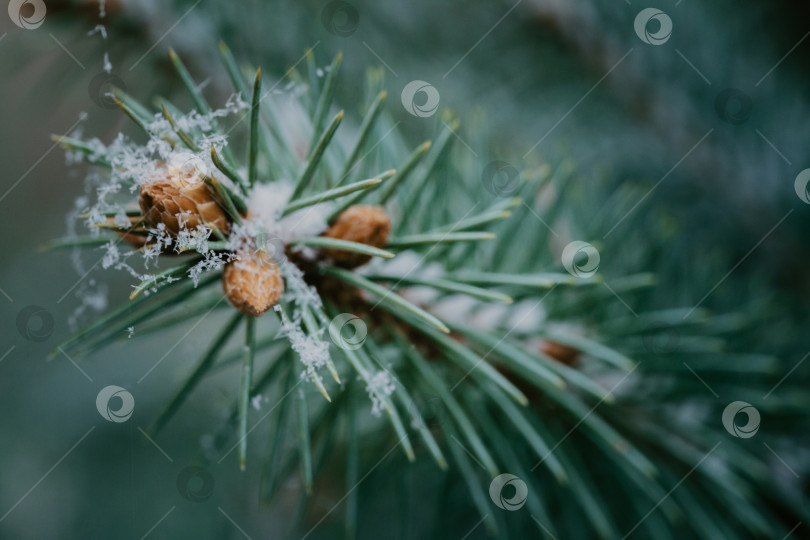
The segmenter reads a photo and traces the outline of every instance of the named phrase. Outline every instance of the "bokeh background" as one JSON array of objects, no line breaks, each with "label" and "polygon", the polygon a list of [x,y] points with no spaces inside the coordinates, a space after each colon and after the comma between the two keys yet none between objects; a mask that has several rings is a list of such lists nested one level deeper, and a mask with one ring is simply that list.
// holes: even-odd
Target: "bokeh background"
[{"label": "bokeh background", "polygon": [[[102,19],[97,1],[46,1],[47,13],[42,26],[24,30],[0,12],[0,160],[3,164],[0,199],[2,221],[0,283],[0,538],[239,538],[241,528],[252,538],[298,538],[294,500],[301,486],[291,479],[288,497],[259,508],[256,475],[239,473],[233,459],[212,470],[213,496],[200,504],[186,499],[177,485],[179,473],[212,438],[212,428],[227,415],[238,371],[225,369],[206,383],[155,448],[141,433],[191,364],[214,327],[207,322],[194,329],[141,385],[140,377],[188,328],[155,338],[124,341],[75,365],[62,355],[48,362],[45,355],[79,323],[93,319],[97,309],[123,301],[130,284],[126,276],[91,269],[96,258],[86,256],[77,267],[69,252],[41,253],[40,244],[70,232],[69,213],[85,191],[83,169],[69,166],[49,135],[78,131],[108,140],[125,127],[126,118],[103,100],[104,56],[108,55],[117,83],[135,96],[181,96],[165,51],[173,46],[211,93],[226,98],[230,91],[215,50],[221,37],[238,56],[279,77],[311,46],[322,66],[339,50],[345,55],[338,101],[352,110],[369,67],[384,67],[391,111],[413,142],[423,141],[428,124],[404,113],[398,98],[404,84],[417,78],[432,83],[441,93],[441,104],[462,119],[481,114],[487,118],[487,133],[460,132],[462,137],[486,137],[512,154],[517,165],[544,160],[570,163],[579,176],[566,205],[572,220],[586,230],[590,218],[577,201],[632,209],[634,218],[601,233],[620,238],[621,251],[602,255],[603,272],[656,272],[659,282],[650,294],[656,306],[689,305],[746,313],[751,327],[733,346],[734,350],[775,355],[786,376],[800,380],[808,375],[803,360],[810,347],[806,301],[810,207],[795,191],[794,180],[810,163],[810,98],[806,65],[810,56],[810,7],[804,2],[543,0],[501,1],[351,1],[351,11],[331,12],[326,1],[107,1]],[[456,515],[435,515],[415,502],[399,505],[390,478],[405,486],[429,477],[421,462],[402,473],[402,462],[394,460],[377,470],[363,488],[362,537],[419,538],[426,530],[421,521],[474,523],[477,518],[462,503]],[[94,405],[98,391],[111,383],[135,390],[134,416],[123,425],[103,421]],[[643,42],[634,29],[635,16],[645,7],[658,7],[672,19],[672,37],[660,47]],[[339,514],[325,520],[311,537],[339,537]],[[341,496],[337,480],[334,492],[320,493],[320,509],[329,509]],[[413,528],[393,527],[389,514],[410,522]],[[809,457],[796,448],[794,468]],[[430,481],[414,489],[432,490]]]}]

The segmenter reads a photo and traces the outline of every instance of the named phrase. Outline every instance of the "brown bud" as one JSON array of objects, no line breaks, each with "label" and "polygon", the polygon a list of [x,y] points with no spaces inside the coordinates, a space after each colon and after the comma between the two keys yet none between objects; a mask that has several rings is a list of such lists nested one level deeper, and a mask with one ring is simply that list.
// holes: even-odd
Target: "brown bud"
[{"label": "brown bud", "polygon": [[193,230],[199,225],[215,227],[225,234],[229,231],[230,224],[225,213],[200,177],[194,174],[183,174],[167,166],[166,178],[150,182],[141,186],[139,204],[147,224],[152,227],[157,227],[159,223],[163,223],[168,233],[176,237],[182,228]]},{"label": "brown bud", "polygon": [[223,273],[223,288],[228,300],[239,312],[256,317],[260,316],[278,302],[284,290],[284,285],[280,268],[272,258],[265,252],[241,252],[238,259],[230,262],[225,267]]},{"label": "brown bud", "polygon": [[580,355],[580,351],[565,344],[550,340],[544,340],[540,346],[540,351],[544,354],[570,367],[574,366],[578,363]]},{"label": "brown bud", "polygon": [[[323,236],[331,238],[340,239],[364,244],[379,248],[384,248],[388,241],[391,225],[390,219],[385,213],[382,207],[365,205],[354,205],[341,212]],[[322,254],[333,261],[336,265],[348,268],[355,268],[367,263],[372,256],[336,249],[323,249]]]}]

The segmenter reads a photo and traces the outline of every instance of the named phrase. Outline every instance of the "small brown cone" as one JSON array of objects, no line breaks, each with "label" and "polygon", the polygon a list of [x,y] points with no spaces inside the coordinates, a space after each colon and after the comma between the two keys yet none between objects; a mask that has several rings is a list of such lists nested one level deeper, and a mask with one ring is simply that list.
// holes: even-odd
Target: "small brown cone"
[{"label": "small brown cone", "polygon": [[[365,205],[354,205],[341,212],[323,236],[331,238],[340,239],[364,244],[383,249],[388,242],[391,226],[391,222],[382,207]],[[371,256],[347,251],[327,248],[322,250],[324,256],[330,259],[338,266],[351,269],[370,262]]]},{"label": "small brown cone", "polygon": [[284,290],[284,285],[280,268],[276,263],[267,253],[261,252],[256,253],[242,252],[239,259],[229,262],[225,267],[223,273],[223,288],[228,300],[239,312],[256,317],[260,316],[278,302]]},{"label": "small brown cone", "polygon": [[181,229],[194,230],[199,224],[218,228],[224,235],[229,232],[230,224],[225,213],[216,201],[200,177],[192,174],[184,175],[173,168],[167,167],[166,178],[150,182],[141,186],[139,204],[148,225],[156,228],[160,222],[164,224],[168,233],[176,237]]},{"label": "small brown cone", "polygon": [[580,357],[580,351],[567,345],[551,340],[544,340],[540,346],[540,351],[544,354],[570,367],[577,365]]}]

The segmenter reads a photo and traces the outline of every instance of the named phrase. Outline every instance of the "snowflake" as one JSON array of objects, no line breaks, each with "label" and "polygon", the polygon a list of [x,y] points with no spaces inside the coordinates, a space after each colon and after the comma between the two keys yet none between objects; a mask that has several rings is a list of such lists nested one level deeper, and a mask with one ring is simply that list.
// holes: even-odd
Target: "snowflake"
[{"label": "snowflake", "polygon": [[372,414],[379,417],[382,411],[386,406],[387,398],[395,391],[395,384],[394,380],[388,372],[389,371],[381,370],[373,374],[369,380],[366,389],[372,402]]}]

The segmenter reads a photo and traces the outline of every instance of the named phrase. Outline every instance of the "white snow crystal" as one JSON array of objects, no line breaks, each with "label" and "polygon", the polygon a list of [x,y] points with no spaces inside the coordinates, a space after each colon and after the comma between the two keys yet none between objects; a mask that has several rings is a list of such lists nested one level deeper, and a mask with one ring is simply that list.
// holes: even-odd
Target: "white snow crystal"
[{"label": "white snow crystal", "polygon": [[329,358],[329,345],[318,335],[307,335],[302,328],[302,322],[300,318],[290,320],[278,304],[273,307],[281,316],[281,326],[279,334],[287,337],[290,342],[292,348],[298,355],[305,369],[301,376],[307,376],[314,380],[322,381],[317,371],[326,365]]},{"label": "white snow crystal", "polygon": [[260,410],[261,405],[263,397],[261,394],[254,396],[251,400],[251,405],[256,411]]},{"label": "white snow crystal", "polygon": [[[91,36],[97,33],[101,34],[103,39],[107,39],[107,35],[106,28],[103,24],[97,24],[93,29],[88,32],[87,31],[87,36]],[[106,59],[106,52],[105,54],[105,61]]]},{"label": "white snow crystal", "polygon": [[327,227],[326,220],[332,208],[331,204],[324,203],[304,208],[281,218],[278,217],[291,196],[293,189],[292,185],[285,181],[280,180],[272,183],[260,183],[254,187],[248,202],[249,211],[256,216],[268,235],[281,239],[285,244],[300,238],[320,235]]},{"label": "white snow crystal", "polygon": [[386,399],[395,391],[395,384],[393,379],[389,373],[384,370],[380,370],[370,377],[366,389],[372,402],[372,414],[379,417],[385,406]]}]

